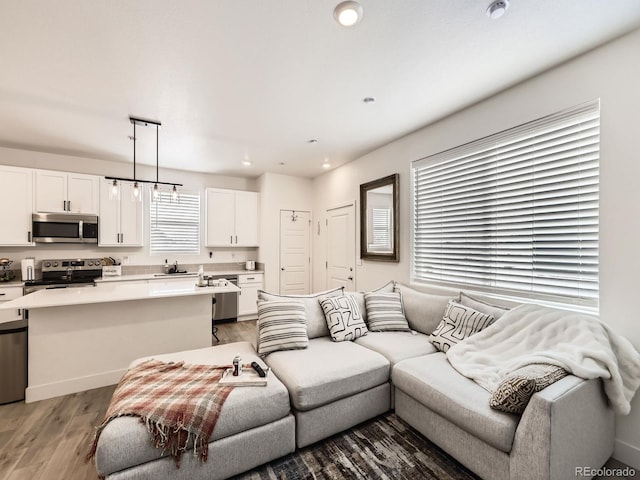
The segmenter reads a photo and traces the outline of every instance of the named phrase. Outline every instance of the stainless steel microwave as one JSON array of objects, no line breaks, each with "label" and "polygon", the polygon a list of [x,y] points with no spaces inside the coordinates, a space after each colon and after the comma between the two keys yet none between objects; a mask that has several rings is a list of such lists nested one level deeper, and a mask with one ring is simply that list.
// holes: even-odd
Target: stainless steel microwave
[{"label": "stainless steel microwave", "polygon": [[98,243],[98,217],[94,215],[60,214],[39,213],[32,215],[32,223],[33,241],[40,243]]}]

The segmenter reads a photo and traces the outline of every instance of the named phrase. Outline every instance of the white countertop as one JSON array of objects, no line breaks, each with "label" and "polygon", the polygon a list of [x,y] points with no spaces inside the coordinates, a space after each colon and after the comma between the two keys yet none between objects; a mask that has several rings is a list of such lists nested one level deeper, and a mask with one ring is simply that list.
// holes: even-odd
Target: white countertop
[{"label": "white countertop", "polygon": [[203,295],[212,295],[219,293],[239,292],[240,288],[232,284],[224,287],[199,287],[195,285],[196,277],[193,284],[178,282],[172,284],[160,283],[138,284],[116,283],[104,284],[93,287],[50,289],[40,290],[7,302],[0,303],[0,309],[29,309],[87,304],[104,303],[137,300],[148,300],[158,298]]},{"label": "white countertop", "polygon": [[[177,279],[193,277],[197,277],[197,272],[189,272],[185,274],[161,274],[155,273],[112,276],[104,276],[96,279],[96,283],[107,282],[120,282],[144,280],[158,280]],[[213,276],[217,277],[234,276],[244,274],[261,274],[265,272],[262,270],[235,270],[231,271],[228,270],[224,271],[204,271],[204,277]]]}]

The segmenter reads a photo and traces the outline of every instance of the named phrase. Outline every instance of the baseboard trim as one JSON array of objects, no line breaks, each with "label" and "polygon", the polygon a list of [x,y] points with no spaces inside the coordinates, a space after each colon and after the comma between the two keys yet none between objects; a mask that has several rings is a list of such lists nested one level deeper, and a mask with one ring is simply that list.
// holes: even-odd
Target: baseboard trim
[{"label": "baseboard trim", "polygon": [[640,448],[634,446],[622,441],[623,440],[616,439],[614,445],[613,458],[629,466],[640,470]]},{"label": "baseboard trim", "polygon": [[124,368],[101,373],[100,374],[63,380],[63,381],[46,384],[30,386],[25,390],[25,403],[29,403],[46,399],[84,391],[105,386],[117,384],[128,369]]}]

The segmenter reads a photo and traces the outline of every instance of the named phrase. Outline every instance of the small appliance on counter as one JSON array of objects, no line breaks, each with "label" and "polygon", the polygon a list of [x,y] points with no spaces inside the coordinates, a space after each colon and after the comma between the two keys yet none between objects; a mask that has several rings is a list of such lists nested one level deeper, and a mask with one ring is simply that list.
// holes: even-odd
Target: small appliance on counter
[{"label": "small appliance on counter", "polygon": [[27,257],[21,261],[21,269],[22,281],[31,281],[35,280],[35,261],[34,257]]},{"label": "small appliance on counter", "polygon": [[15,273],[10,268],[13,262],[7,258],[0,258],[0,282],[9,281],[15,277]]},{"label": "small appliance on counter", "polygon": [[251,271],[255,270],[255,261],[251,260],[249,260],[245,262],[245,269],[249,271]]}]

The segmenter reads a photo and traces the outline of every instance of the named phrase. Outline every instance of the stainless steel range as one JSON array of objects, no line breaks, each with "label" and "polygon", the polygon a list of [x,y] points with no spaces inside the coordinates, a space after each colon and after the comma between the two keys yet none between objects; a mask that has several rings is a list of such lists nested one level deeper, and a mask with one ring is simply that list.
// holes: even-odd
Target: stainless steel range
[{"label": "stainless steel range", "polygon": [[91,259],[64,259],[42,260],[42,278],[31,281],[25,281],[24,295],[41,289],[56,288],[78,287],[83,286],[95,286],[95,278],[102,276],[102,261],[98,258]]}]

